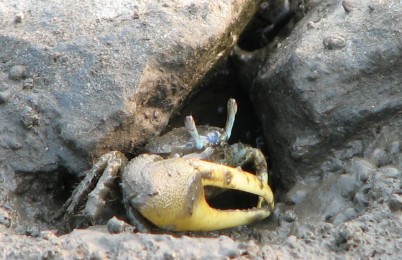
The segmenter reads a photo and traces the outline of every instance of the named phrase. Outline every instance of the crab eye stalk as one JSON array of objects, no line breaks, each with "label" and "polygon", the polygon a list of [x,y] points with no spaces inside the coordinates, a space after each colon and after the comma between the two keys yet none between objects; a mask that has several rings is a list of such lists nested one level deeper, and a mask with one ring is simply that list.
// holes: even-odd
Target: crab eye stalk
[{"label": "crab eye stalk", "polygon": [[228,141],[231,135],[235,119],[235,116],[237,112],[237,104],[235,100],[235,99],[232,98],[228,100],[227,107],[227,118],[225,127],[223,135],[221,137],[221,143],[224,143]]},{"label": "crab eye stalk", "polygon": [[185,121],[185,127],[189,134],[190,134],[194,141],[195,148],[198,150],[204,149],[203,148],[204,146],[197,129],[193,118],[192,116],[186,116]]}]

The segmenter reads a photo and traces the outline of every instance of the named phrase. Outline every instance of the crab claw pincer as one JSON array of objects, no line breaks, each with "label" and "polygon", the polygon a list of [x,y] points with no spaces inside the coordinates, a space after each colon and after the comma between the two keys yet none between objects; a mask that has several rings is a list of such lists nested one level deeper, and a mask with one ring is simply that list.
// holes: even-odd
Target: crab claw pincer
[{"label": "crab claw pincer", "polygon": [[[177,231],[206,231],[217,230],[251,223],[269,216],[274,206],[273,195],[269,186],[261,181],[254,175],[231,167],[195,159],[174,158],[165,160],[156,155],[142,155],[132,160],[125,169],[122,176],[122,183],[126,207],[138,210],[141,215],[157,226],[165,229]],[[210,207],[205,199],[204,186],[213,186],[228,189],[238,190],[254,194],[263,197],[268,207],[266,208],[256,208],[244,210],[221,210]]]}]

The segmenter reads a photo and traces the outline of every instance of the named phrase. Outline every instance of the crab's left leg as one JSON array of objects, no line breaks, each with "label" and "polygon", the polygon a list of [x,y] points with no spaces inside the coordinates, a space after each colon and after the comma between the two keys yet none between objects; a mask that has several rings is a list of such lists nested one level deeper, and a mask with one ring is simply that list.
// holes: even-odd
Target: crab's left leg
[{"label": "crab's left leg", "polygon": [[[261,151],[262,150],[240,143],[235,144],[231,145],[225,147],[225,159],[227,164],[235,167],[239,166],[243,166],[249,163],[251,163],[253,166],[257,176],[263,183],[268,183],[268,168],[266,159],[264,155]],[[260,196],[257,206],[259,208],[261,207],[264,199]]]},{"label": "crab's left leg", "polygon": [[121,153],[117,151],[113,151],[105,154],[98,161],[88,172],[85,177],[74,190],[71,196],[64,204],[54,217],[56,219],[63,217],[68,222],[70,222],[73,216],[78,213],[81,205],[85,204],[84,215],[90,222],[94,222],[100,215],[106,202],[106,198],[121,168],[123,168],[127,163],[127,158]]}]

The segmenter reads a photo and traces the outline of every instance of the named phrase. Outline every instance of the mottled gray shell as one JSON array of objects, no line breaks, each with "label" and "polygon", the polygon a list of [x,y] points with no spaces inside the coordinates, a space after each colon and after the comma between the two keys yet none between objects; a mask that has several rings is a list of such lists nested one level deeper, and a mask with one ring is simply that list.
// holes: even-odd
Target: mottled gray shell
[{"label": "mottled gray shell", "polygon": [[[161,136],[157,137],[145,146],[144,152],[163,155],[167,155],[173,152],[177,152],[181,154],[186,154],[191,153],[195,151],[193,139],[188,132],[184,127],[179,127],[181,128],[176,128]],[[219,145],[219,140],[224,130],[222,128],[209,126],[198,126],[197,129],[199,133],[201,138],[206,145],[206,147],[215,146]]]}]

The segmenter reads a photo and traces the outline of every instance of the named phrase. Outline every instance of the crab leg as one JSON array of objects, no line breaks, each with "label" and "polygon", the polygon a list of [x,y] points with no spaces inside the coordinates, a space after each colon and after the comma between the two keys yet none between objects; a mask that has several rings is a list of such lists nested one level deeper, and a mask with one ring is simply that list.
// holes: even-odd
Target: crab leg
[{"label": "crab leg", "polygon": [[113,153],[111,157],[107,162],[107,164],[94,189],[88,194],[88,198],[84,209],[84,213],[89,219],[92,223],[96,223],[97,219],[100,218],[106,204],[108,195],[112,193],[114,188],[116,188],[114,184],[120,170],[127,164],[127,159],[122,153],[114,151],[107,154]]},{"label": "crab leg", "polygon": [[[88,201],[86,205],[85,213],[90,214],[91,218],[96,218],[104,203],[103,197],[107,192],[106,190],[114,180],[117,173],[121,166],[123,167],[127,163],[127,159],[121,152],[113,151],[102,156],[99,160],[91,169],[80,183],[74,190],[71,196],[64,204],[54,217],[54,219],[58,219],[63,216],[68,220],[72,218],[73,215],[77,213],[81,204],[88,196]],[[95,199],[96,193],[103,194],[98,201]]]}]

